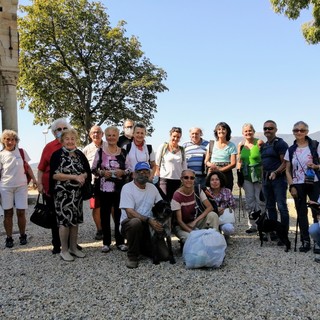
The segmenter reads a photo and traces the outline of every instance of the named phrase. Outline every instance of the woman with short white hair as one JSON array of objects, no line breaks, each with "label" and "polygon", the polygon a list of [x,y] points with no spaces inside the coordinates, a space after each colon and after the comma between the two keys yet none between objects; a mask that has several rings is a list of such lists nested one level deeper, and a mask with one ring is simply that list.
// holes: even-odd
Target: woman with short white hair
[{"label": "woman with short white hair", "polygon": [[5,246],[8,248],[12,248],[14,244],[12,236],[13,226],[13,221],[14,205],[16,209],[18,221],[18,226],[20,234],[20,245],[26,245],[27,243],[25,210],[28,208],[28,183],[25,169],[33,180],[34,187],[38,184],[31,169],[27,162],[31,160],[26,151],[18,148],[19,138],[16,132],[12,130],[4,130],[1,137],[1,142],[3,146],[3,149],[0,153],[0,191],[3,210],[4,208],[4,226],[7,236]]}]

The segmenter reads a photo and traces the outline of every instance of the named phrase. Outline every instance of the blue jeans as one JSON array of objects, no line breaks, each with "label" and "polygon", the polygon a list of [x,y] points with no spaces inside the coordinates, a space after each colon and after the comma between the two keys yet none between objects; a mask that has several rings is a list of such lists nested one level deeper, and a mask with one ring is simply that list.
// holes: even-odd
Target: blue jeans
[{"label": "blue jeans", "polygon": [[269,219],[277,221],[277,207],[280,213],[281,223],[289,229],[289,213],[287,203],[287,181],[284,175],[280,176],[273,180],[269,180],[267,175],[263,181],[263,192],[265,197],[266,205],[266,209],[268,213]]},{"label": "blue jeans", "polygon": [[320,227],[319,223],[313,223],[309,228],[309,233],[312,239],[320,246]]}]

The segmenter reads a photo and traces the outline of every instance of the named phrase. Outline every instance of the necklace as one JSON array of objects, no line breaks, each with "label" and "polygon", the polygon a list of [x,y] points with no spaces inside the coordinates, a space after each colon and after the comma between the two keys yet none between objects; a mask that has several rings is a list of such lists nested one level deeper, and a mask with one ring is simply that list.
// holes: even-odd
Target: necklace
[{"label": "necklace", "polygon": [[114,152],[112,152],[109,146],[108,144],[107,150],[108,148],[108,152],[112,155],[116,155],[118,152],[118,148],[117,145]]},{"label": "necklace", "polygon": [[172,154],[176,154],[179,150],[179,147],[176,148],[171,145],[169,145],[170,147],[170,151]]}]

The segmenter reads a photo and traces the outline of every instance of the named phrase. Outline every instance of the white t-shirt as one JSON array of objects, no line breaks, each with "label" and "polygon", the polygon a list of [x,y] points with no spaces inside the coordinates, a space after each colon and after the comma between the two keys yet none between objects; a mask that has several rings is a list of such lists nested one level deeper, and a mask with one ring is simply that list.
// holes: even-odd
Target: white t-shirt
[{"label": "white t-shirt", "polygon": [[[312,162],[312,155],[309,146],[307,146],[302,148],[298,147],[297,147],[296,151],[293,153],[291,167],[292,165],[292,174],[293,184],[302,184],[304,183],[305,175],[306,170],[307,171],[308,167],[308,163]],[[284,159],[284,160],[289,161],[290,161],[289,154],[289,150],[288,148],[285,154]],[[320,143],[317,150],[318,154],[320,154]],[[315,175],[315,180],[313,181],[318,181],[317,175]]]},{"label": "white t-shirt", "polygon": [[169,179],[180,180],[182,171],[187,169],[187,165],[185,157],[183,157],[180,147],[178,152],[174,153],[170,152],[167,147],[167,149],[162,158],[162,152],[163,148],[165,145],[165,143],[162,143],[157,150],[156,157],[156,164],[159,165],[161,159],[160,173],[160,177],[162,178]]},{"label": "white t-shirt", "polygon": [[[152,148],[152,150],[149,158],[148,146],[147,148],[147,143],[144,143],[143,146],[142,150],[139,150],[136,146],[134,142],[131,143],[131,148],[126,158],[127,168],[132,172],[134,172],[135,165],[139,162],[151,162],[155,161],[155,154],[153,150]],[[128,145],[126,145],[125,148],[127,150]]]},{"label": "white t-shirt", "polygon": [[147,183],[145,189],[141,189],[137,187],[133,180],[123,186],[121,191],[120,202],[119,208],[121,209],[121,216],[120,223],[127,218],[128,218],[125,209],[129,208],[133,209],[143,216],[152,217],[152,208],[157,201],[163,200],[157,188],[151,183]]},{"label": "white t-shirt", "polygon": [[[27,180],[26,175],[24,169],[23,161],[18,146],[13,151],[3,150],[0,153],[0,187],[17,187],[22,186],[27,184]],[[30,161],[29,155],[23,150],[26,163]]]}]

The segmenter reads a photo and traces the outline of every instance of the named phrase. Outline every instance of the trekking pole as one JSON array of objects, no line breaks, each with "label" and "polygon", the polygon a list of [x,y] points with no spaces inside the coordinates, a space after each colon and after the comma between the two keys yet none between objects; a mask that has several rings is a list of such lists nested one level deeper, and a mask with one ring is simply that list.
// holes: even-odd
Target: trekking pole
[{"label": "trekking pole", "polygon": [[298,251],[297,250],[297,245],[298,231],[298,226],[299,220],[298,215],[297,213],[296,226],[295,235],[295,239],[294,252]]},{"label": "trekking pole", "polygon": [[241,186],[239,189],[239,224],[240,222],[241,211],[242,205],[242,199]]}]

